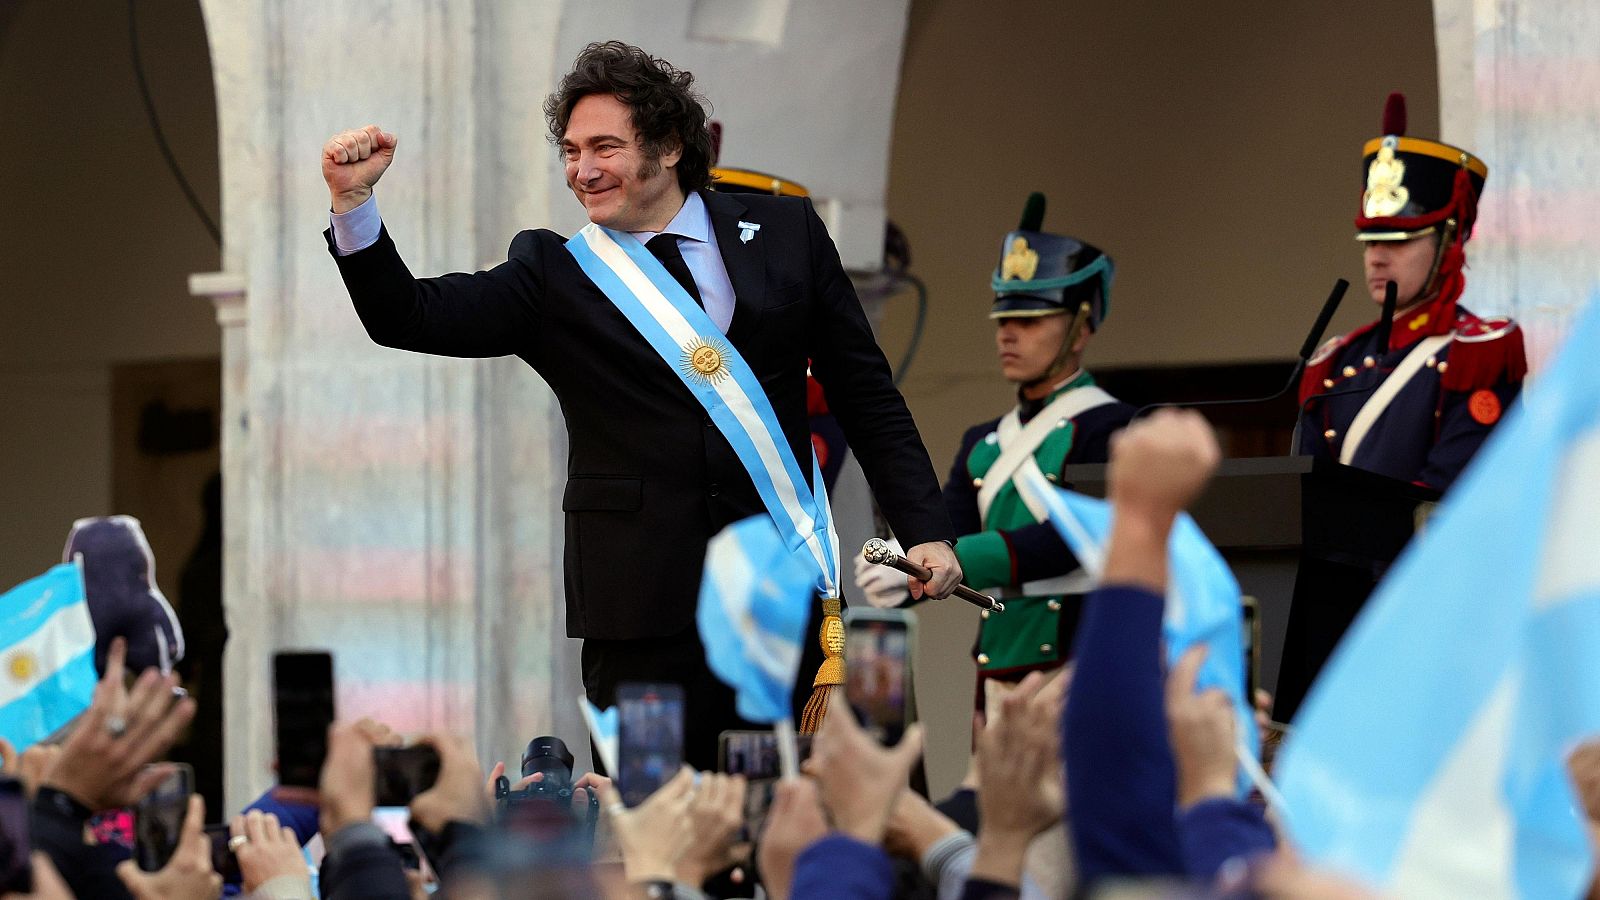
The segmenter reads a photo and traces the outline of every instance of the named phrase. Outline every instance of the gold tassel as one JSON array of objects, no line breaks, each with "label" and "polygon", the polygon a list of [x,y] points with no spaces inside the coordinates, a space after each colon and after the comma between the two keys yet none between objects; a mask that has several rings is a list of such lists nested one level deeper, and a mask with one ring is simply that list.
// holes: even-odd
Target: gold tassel
[{"label": "gold tassel", "polygon": [[835,598],[823,600],[823,618],[819,631],[818,639],[825,656],[814,680],[813,693],[804,707],[798,729],[798,734],[811,735],[817,731],[827,711],[829,696],[833,687],[845,684],[845,661],[844,656],[845,634],[841,616],[841,601]]}]

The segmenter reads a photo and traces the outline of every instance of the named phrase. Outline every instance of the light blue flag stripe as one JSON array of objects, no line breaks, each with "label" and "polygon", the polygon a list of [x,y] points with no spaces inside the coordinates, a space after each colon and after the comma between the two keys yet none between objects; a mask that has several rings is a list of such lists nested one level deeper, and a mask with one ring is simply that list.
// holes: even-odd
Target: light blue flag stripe
[{"label": "light blue flag stripe", "polygon": [[710,669],[735,690],[738,713],[752,722],[771,723],[790,718],[791,695],[795,684],[812,593],[812,579],[807,567],[788,549],[769,517],[755,516],[730,525],[709,542],[697,613],[697,622]]},{"label": "light blue flag stripe", "polygon": [[75,657],[35,686],[27,694],[0,707],[0,735],[10,740],[19,752],[60,730],[88,708],[98,679],[94,663],[94,649],[92,644],[87,651]]},{"label": "light blue flag stripe", "polygon": [[1563,770],[1563,755],[1577,740],[1600,732],[1600,567],[1600,379],[1591,357],[1600,347],[1600,303],[1592,302],[1559,357],[1501,423],[1417,540],[1406,550],[1352,627],[1308,696],[1280,763],[1280,783],[1290,808],[1292,832],[1311,861],[1360,876],[1376,887],[1405,895],[1428,893],[1480,897],[1576,897],[1589,876],[1590,853]]},{"label": "light blue flag stripe", "polygon": [[81,574],[74,563],[63,563],[54,566],[41,575],[20,584],[0,596],[0,647],[7,647],[24,642],[47,623],[53,615],[65,608],[85,602]]},{"label": "light blue flag stripe", "polygon": [[614,706],[602,711],[585,697],[581,696],[580,707],[591,735],[592,740],[601,758],[601,762],[614,776],[617,771],[617,759],[620,719],[619,707]]},{"label": "light blue flag stripe", "polygon": [[[815,478],[810,489],[757,377],[741,359],[727,368],[735,384],[745,394],[781,459],[782,472],[771,472],[738,417],[727,406],[716,387],[707,380],[688,377],[677,365],[673,370],[707,411],[752,476],[758,492],[792,552],[800,552],[810,538],[819,555],[817,587],[824,594],[836,596],[839,566],[823,480]],[[672,361],[684,351],[607,263],[598,256],[580,232],[565,244],[581,267],[665,361]],[[600,228],[631,260],[699,336],[713,337],[721,333],[707,315],[647,249],[629,233]],[[772,478],[787,478],[802,514],[811,521],[810,527],[798,519],[775,488]],[[733,348],[724,342],[717,348],[726,354],[734,354]],[[817,471],[813,453],[813,472]]]},{"label": "light blue flag stripe", "polygon": [[[1255,734],[1253,704],[1245,696],[1244,653],[1240,588],[1225,561],[1187,512],[1176,520],[1168,543],[1169,585],[1163,620],[1163,635],[1169,668],[1193,645],[1203,643],[1209,650],[1197,677],[1197,688],[1224,690],[1234,705],[1242,736]],[[1078,494],[1052,485],[1035,469],[1023,469],[1027,490],[1044,503],[1050,522],[1097,582],[1103,569],[1105,548],[1111,529],[1112,509],[1107,501]],[[1244,772],[1240,773],[1239,790],[1246,793],[1249,782]],[[1253,740],[1245,748],[1254,756]]]}]

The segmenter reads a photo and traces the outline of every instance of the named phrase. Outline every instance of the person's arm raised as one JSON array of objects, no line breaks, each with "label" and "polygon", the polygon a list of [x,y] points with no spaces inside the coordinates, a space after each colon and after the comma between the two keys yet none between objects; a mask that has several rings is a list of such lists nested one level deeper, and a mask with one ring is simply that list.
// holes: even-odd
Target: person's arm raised
[{"label": "person's arm raised", "polygon": [[398,141],[397,136],[374,125],[368,125],[363,128],[340,132],[330,137],[323,147],[321,160],[323,176],[330,190],[332,213],[344,214],[363,204],[372,196],[373,188],[393,161]]}]

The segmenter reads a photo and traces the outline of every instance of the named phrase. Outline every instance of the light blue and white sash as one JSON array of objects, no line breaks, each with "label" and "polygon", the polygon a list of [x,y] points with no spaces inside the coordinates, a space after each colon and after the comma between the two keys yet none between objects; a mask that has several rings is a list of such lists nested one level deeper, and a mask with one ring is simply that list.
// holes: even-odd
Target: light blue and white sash
[{"label": "light blue and white sash", "polygon": [[824,482],[815,454],[811,454],[812,487],[808,492],[805,478],[757,377],[708,316],[649,250],[630,234],[590,223],[565,243],[585,273],[651,345],[706,410],[749,473],[771,517],[792,553],[800,554],[817,573],[817,591],[828,598],[839,597],[838,537],[833,525]]}]

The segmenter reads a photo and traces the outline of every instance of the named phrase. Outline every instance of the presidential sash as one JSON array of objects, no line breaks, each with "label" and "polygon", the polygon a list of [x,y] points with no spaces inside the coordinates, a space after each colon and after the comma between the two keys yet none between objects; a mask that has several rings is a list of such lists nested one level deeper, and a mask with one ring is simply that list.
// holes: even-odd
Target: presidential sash
[{"label": "presidential sash", "polygon": [[768,512],[792,553],[802,556],[817,573],[816,590],[827,599],[839,597],[838,537],[833,525],[823,478],[814,453],[810,489],[767,397],[754,373],[699,305],[653,255],[633,235],[590,223],[565,243],[582,270],[646,340],[702,406],[729,443],[751,477]]}]

